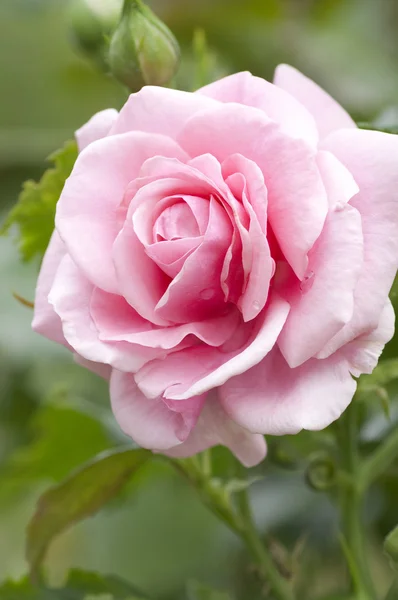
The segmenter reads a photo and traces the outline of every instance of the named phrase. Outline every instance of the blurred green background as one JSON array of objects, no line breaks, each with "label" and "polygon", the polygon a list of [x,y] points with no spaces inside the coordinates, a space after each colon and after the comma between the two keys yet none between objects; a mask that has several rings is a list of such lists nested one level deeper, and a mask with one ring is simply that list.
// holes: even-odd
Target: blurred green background
[{"label": "blurred green background", "polygon": [[[21,265],[12,237],[0,239],[0,579],[26,572],[23,547],[25,526],[41,491],[98,452],[124,440],[109,415],[107,384],[74,365],[68,352],[30,332],[31,312],[13,299],[12,291],[33,300],[38,264]],[[386,125],[398,125],[398,3],[394,0],[155,0],[148,2],[175,33],[182,46],[184,59],[178,83],[189,90],[193,80],[192,38],[195,27],[204,27],[214,58],[214,72],[220,75],[246,69],[270,79],[277,64],[285,61],[304,71],[331,92],[356,119]],[[203,508],[190,488],[165,466],[153,465],[143,471],[135,495],[127,494],[96,517],[63,535],[53,546],[47,562],[52,581],[59,582],[70,565],[122,575],[158,597],[172,600],[181,596],[185,579],[199,579],[249,598],[248,588],[243,588],[248,565],[239,542]],[[46,158],[96,111],[111,106],[120,107],[126,96],[123,89],[78,53],[70,32],[67,0],[0,0],[0,216],[15,202],[23,180],[40,177]],[[335,536],[336,516],[327,500],[306,487],[301,471],[283,471],[267,461],[262,468],[265,480],[252,487],[258,525],[279,534],[292,545],[298,542],[303,531],[309,536],[302,562],[316,564],[305,574],[306,581],[326,595],[339,585],[344,573],[335,569],[340,550]],[[393,475],[387,474],[370,499],[368,517],[374,524],[375,570],[382,590],[388,587],[391,576],[379,552],[381,537],[396,523],[398,492]],[[363,430],[363,443],[372,445],[387,425],[384,417],[378,414]],[[309,439],[300,435],[292,444],[305,446]],[[394,343],[388,352],[395,356]]]}]

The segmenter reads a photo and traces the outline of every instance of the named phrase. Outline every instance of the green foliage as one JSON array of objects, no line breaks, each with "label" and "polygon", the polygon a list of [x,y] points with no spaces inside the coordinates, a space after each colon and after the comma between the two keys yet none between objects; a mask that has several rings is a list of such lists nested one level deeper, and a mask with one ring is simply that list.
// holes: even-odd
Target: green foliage
[{"label": "green foliage", "polygon": [[384,545],[384,549],[390,560],[391,564],[395,570],[398,570],[398,525],[389,533],[385,540]]},{"label": "green foliage", "polygon": [[379,386],[384,386],[390,383],[398,378],[398,359],[392,359],[386,360],[380,362],[371,375],[363,375],[360,381],[360,385],[364,391],[365,390],[370,387]]},{"label": "green foliage", "polygon": [[25,183],[17,204],[12,209],[0,231],[1,235],[7,233],[14,224],[19,229],[18,240],[18,246],[23,260],[28,261],[37,256],[42,257],[47,247],[54,228],[54,224],[56,205],[66,181],[71,172],[78,154],[76,141],[68,141],[63,148],[50,155],[49,159],[55,166],[46,171],[39,182],[29,181]]},{"label": "green foliage", "polygon": [[385,600],[396,600],[398,597],[398,579],[396,579],[393,583],[391,588],[387,594]]},{"label": "green foliage", "polygon": [[101,455],[91,462],[85,465],[61,483],[48,491],[40,498],[36,512],[28,526],[27,537],[27,558],[30,565],[32,574],[36,575],[51,541],[59,534],[75,523],[98,512],[102,507],[119,493],[130,478],[151,456],[151,452],[144,450],[117,450]]},{"label": "green foliage", "polygon": [[[30,434],[33,438],[34,442],[22,446],[15,452],[2,478],[2,488],[7,480],[15,487],[20,485],[25,487],[29,481],[48,479],[61,480],[73,469],[110,447],[110,442],[101,423],[92,417],[69,408],[58,406],[42,406],[33,417],[30,428]],[[73,445],[70,440],[74,440]]]},{"label": "green foliage", "polygon": [[202,584],[195,581],[190,581],[187,586],[187,600],[230,600],[230,596],[224,592],[212,589]]},{"label": "green foliage", "polygon": [[34,585],[26,578],[18,582],[6,582],[0,588],[0,600],[86,600],[90,599],[107,600],[146,600],[148,597],[129,583],[117,577],[111,576],[101,576],[95,573],[85,572],[76,570],[70,572],[64,587],[55,589],[51,589],[42,585]]}]

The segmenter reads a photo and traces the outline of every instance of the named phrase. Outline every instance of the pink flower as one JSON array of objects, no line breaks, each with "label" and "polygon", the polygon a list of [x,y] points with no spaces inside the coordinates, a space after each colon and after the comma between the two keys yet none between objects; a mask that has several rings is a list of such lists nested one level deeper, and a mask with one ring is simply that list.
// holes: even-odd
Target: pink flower
[{"label": "pink flower", "polygon": [[394,315],[388,296],[398,265],[398,137],[357,128],[349,116],[332,98],[293,68],[282,65],[277,70],[274,85],[244,72],[228,77],[193,94],[150,86],[131,96],[119,114],[111,109],[98,114],[76,134],[81,152],[57,206],[56,229],[44,260],[38,284],[33,329],[72,350],[80,362],[110,378],[112,408],[121,428],[141,446],[176,456],[188,456],[218,443],[228,446],[246,466],[256,464],[266,455],[263,434],[294,434],[302,429],[319,430],[338,418],[354,396],[356,384],[352,376],[371,372],[394,329]]}]

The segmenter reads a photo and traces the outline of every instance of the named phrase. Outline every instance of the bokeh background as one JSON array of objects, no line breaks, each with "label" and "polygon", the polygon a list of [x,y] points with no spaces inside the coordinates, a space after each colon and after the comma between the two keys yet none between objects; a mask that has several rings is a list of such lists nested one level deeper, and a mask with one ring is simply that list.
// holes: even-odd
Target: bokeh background
[{"label": "bokeh background", "polygon": [[[381,126],[398,126],[398,1],[388,0],[155,0],[149,3],[174,31],[183,48],[183,63],[178,84],[188,89],[193,85],[192,35],[197,26],[206,30],[215,75],[247,70],[270,79],[277,63],[288,62],[316,80],[335,96],[358,121],[375,122]],[[123,440],[109,413],[107,385],[74,364],[68,352],[30,332],[31,312],[12,297],[13,291],[32,301],[38,264],[21,264],[11,236],[0,240],[0,579],[19,576],[27,570],[24,558],[24,530],[40,492],[85,460]],[[154,464],[141,473],[134,495],[128,493],[94,518],[66,533],[52,547],[47,563],[51,580],[58,583],[71,565],[121,575],[161,599],[179,599],[187,579],[198,579],[250,599],[245,580],[248,565],[239,542],[201,506],[193,490],[164,466]],[[24,179],[41,177],[47,156],[60,145],[96,111],[112,106],[120,108],[127,93],[80,54],[71,35],[67,0],[0,0],[0,220],[15,201]],[[310,600],[307,584],[326,595],[339,585],[345,574],[336,566],[340,551],[336,535],[336,516],[327,499],[307,488],[300,470],[282,468],[270,459],[262,467],[264,479],[252,487],[258,525],[300,548],[304,531],[308,539],[301,557],[304,571],[303,600]],[[397,521],[398,490],[393,475],[388,473],[369,499],[368,518],[374,524],[374,570],[381,589],[387,589],[391,576],[380,552],[381,538]],[[373,445],[388,424],[379,407],[362,432],[363,443]],[[305,436],[283,442],[297,454],[312,440]],[[396,355],[394,343],[389,348],[388,355]],[[315,567],[305,571],[310,559]]]}]

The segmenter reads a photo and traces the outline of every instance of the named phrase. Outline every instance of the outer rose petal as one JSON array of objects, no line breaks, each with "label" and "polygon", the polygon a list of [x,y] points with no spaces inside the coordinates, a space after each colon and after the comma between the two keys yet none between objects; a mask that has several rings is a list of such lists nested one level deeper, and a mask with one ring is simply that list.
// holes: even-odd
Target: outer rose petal
[{"label": "outer rose petal", "polygon": [[344,165],[332,154],[326,151],[319,151],[317,157],[317,162],[327,194],[330,209],[341,208],[347,203],[359,192],[359,188],[352,175]]},{"label": "outer rose petal", "polygon": [[109,381],[111,375],[112,369],[109,365],[104,364],[90,361],[86,359],[75,353],[74,355],[74,359],[77,364],[91,371],[102,378]]},{"label": "outer rose petal", "polygon": [[210,447],[220,444],[227,446],[246,467],[251,467],[261,462],[264,458],[266,454],[266,444],[263,435],[252,434],[229,419],[220,404],[216,392],[208,396],[205,406],[195,427],[186,441],[182,444],[165,452],[170,456],[181,458],[190,456],[202,451]]},{"label": "outer rose petal", "polygon": [[323,358],[332,354],[338,349],[359,336],[376,328],[397,271],[398,255],[398,136],[373,131],[357,130],[342,130],[329,136],[324,143],[325,148],[333,153],[351,171],[361,191],[349,202],[361,213],[365,255],[360,277],[355,293],[355,308],[352,320],[331,341],[318,356]]},{"label": "outer rose petal", "polygon": [[278,345],[290,367],[297,367],[320,351],[331,338],[351,319],[354,308],[354,291],[358,281],[363,263],[363,240],[360,213],[350,205],[345,205],[342,210],[331,212],[328,217],[322,234],[309,254],[309,278],[307,282],[297,283],[284,296],[291,306],[289,315],[278,341]]},{"label": "outer rose petal", "polygon": [[125,433],[134,439],[136,443],[145,448],[162,451],[182,443],[188,436],[190,431],[195,425],[203,405],[204,397],[193,398],[177,407],[178,411],[172,410],[160,399],[147,399],[137,387],[133,375],[113,370],[111,377],[110,386],[112,409],[120,426]]},{"label": "outer rose petal", "polygon": [[233,154],[241,154],[258,165],[262,171],[268,192],[269,219],[275,235],[286,258],[299,278],[303,278],[308,265],[307,254],[321,233],[328,209],[326,193],[316,162],[316,152],[304,141],[286,136],[274,122],[268,119],[264,113],[257,109],[235,104],[226,104],[216,109],[202,112],[191,119],[178,137],[180,145],[193,157],[209,152],[221,162]]},{"label": "outer rose petal", "polygon": [[49,301],[62,321],[63,332],[68,343],[82,357],[92,362],[105,363],[124,371],[133,372],[139,369],[149,360],[166,355],[162,351],[125,343],[105,343],[100,340],[89,310],[93,287],[91,283],[87,280],[72,260],[69,255],[65,255],[59,267],[49,297]]},{"label": "outer rose petal", "polygon": [[356,128],[355,123],[344,109],[328,94],[316,84],[293,67],[283,64],[278,66],[275,72],[274,81],[275,85],[283,89],[288,92],[303,104],[315,118],[321,138],[324,137],[334,130],[344,128]]},{"label": "outer rose petal", "polygon": [[318,140],[318,131],[313,117],[303,104],[299,102],[291,95],[280,88],[261,78],[253,76],[248,72],[241,72],[224,78],[198,90],[198,94],[205,95],[225,103],[230,102],[237,103],[261,109],[273,120],[279,124],[284,132],[291,136],[304,139],[316,147]]},{"label": "outer rose petal", "polygon": [[57,231],[54,231],[43,260],[36,288],[36,294],[34,308],[34,316],[32,324],[32,328],[38,333],[59,344],[68,345],[63,334],[61,320],[48,300],[48,297],[56,275],[57,270],[66,253],[65,246],[60,237]]},{"label": "outer rose petal", "polygon": [[371,373],[376,366],[386,343],[390,341],[394,334],[395,316],[393,307],[390,301],[388,300],[382,312],[378,326],[369,333],[365,333],[360,336],[342,348],[342,352],[347,359],[350,365],[350,370],[353,375],[358,377],[361,373]]},{"label": "outer rose petal", "polygon": [[164,135],[175,139],[184,125],[195,113],[219,105],[216,101],[199,95],[177,90],[151,86],[145,86],[137,93],[131,95],[122,109],[115,123],[110,132],[111,135],[134,131],[140,131]]},{"label": "outer rose petal", "polygon": [[90,144],[95,141],[107,136],[118,116],[118,112],[114,109],[108,109],[97,113],[84,125],[76,131],[75,135],[78,145],[79,150],[80,152]]},{"label": "outer rose petal", "polygon": [[325,360],[312,359],[292,370],[287,364],[279,350],[275,348],[261,363],[245,373],[228,381],[219,391],[221,402],[228,415],[241,426],[253,432],[274,435],[297,434],[301,429],[321,430],[339,417],[349,404],[355,392],[356,384],[349,371],[349,366],[345,358],[337,354]]},{"label": "outer rose petal", "polygon": [[156,397],[163,393],[166,398],[177,400],[183,400],[203,393],[221,385],[234,376],[243,372],[260,362],[273,347],[286,319],[289,309],[288,303],[275,295],[265,310],[262,320],[257,324],[257,328],[249,341],[228,352],[227,348],[216,349],[202,346],[175,353],[168,356],[166,360],[155,360],[139,371],[135,377],[137,384],[147,397]]},{"label": "outer rose petal", "polygon": [[67,181],[57,206],[56,226],[68,250],[75,262],[93,284],[111,293],[117,293],[119,288],[112,259],[112,247],[120,228],[118,210],[129,182],[138,177],[141,166],[149,158],[158,154],[183,160],[186,155],[172,139],[159,135],[136,132],[105,138],[92,143],[79,155],[71,175]]}]

